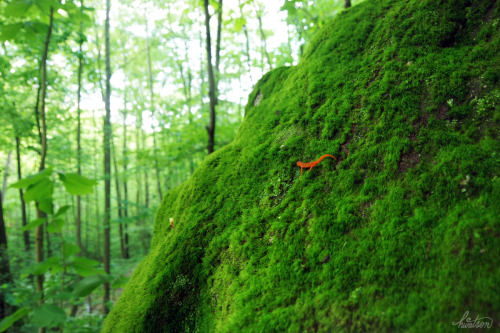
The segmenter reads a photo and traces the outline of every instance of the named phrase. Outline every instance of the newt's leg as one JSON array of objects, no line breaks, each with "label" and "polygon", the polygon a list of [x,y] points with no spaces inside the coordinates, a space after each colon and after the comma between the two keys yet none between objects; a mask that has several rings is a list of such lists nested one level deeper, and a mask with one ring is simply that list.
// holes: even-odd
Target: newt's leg
[{"label": "newt's leg", "polygon": [[303,174],[303,168],[301,166],[301,174]]}]

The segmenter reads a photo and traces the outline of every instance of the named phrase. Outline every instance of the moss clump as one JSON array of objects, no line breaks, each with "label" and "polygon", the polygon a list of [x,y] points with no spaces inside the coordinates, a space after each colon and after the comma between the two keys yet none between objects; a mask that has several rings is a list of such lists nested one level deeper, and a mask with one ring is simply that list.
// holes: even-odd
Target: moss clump
[{"label": "moss clump", "polygon": [[[386,331],[451,332],[467,310],[470,318],[490,317],[498,329],[500,301],[500,268],[498,264],[500,244],[500,147],[498,139],[500,115],[499,4],[493,1],[430,0],[394,1],[367,1],[344,12],[318,33],[298,67],[277,69],[264,76],[250,96],[245,119],[234,142],[211,155],[186,183],[168,192],[157,215],[151,252],[136,270],[123,295],[107,319],[104,332],[175,332],[179,331],[222,332]],[[312,161],[327,153],[339,157],[339,163],[329,159],[302,175],[296,161]],[[174,217],[176,229],[169,227],[169,217]]]}]

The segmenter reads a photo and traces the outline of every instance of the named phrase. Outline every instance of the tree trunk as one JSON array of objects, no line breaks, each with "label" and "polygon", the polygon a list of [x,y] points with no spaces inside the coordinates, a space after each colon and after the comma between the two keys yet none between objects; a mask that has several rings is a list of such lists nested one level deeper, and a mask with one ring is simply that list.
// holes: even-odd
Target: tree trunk
[{"label": "tree trunk", "polygon": [[123,216],[122,203],[121,196],[120,183],[118,175],[118,168],[116,158],[116,151],[113,138],[112,141],[112,154],[114,170],[115,177],[115,181],[117,200],[118,213],[119,221],[118,225],[119,227],[120,249],[121,258],[126,259],[125,251],[125,247],[123,231]]},{"label": "tree trunk", "polygon": [[203,62],[203,39],[201,31],[202,31],[202,27],[201,26],[199,31],[200,47],[200,57],[199,55],[200,63],[200,106],[202,111],[204,108],[204,99],[205,91],[204,93],[205,81],[205,74],[203,70],[204,65]]},{"label": "tree trunk", "polygon": [[[103,147],[104,145],[104,164],[105,194],[105,203],[103,227],[104,234],[103,243],[104,248],[103,251],[104,271],[108,274],[110,274],[110,214],[111,200],[110,196],[111,188],[111,156],[110,145],[111,135],[110,112],[110,101],[111,91],[110,80],[111,76],[110,53],[110,35],[109,31],[110,27],[110,0],[106,0],[105,40],[106,75],[106,86],[104,128]],[[110,299],[110,286],[109,282],[104,283],[103,312],[105,315],[109,313],[108,303]]]},{"label": "tree trunk", "polygon": [[[20,138],[16,136],[16,147],[17,163],[17,167],[18,179],[21,180],[22,178],[21,157],[20,154]],[[23,228],[27,224],[26,209],[26,205],[24,200],[23,191],[22,189],[19,189],[21,205],[22,219],[22,224]],[[27,230],[23,232],[23,237],[25,249],[26,251],[30,251],[30,242],[29,231]]]},{"label": "tree trunk", "polygon": [[158,150],[156,138],[156,132],[154,126],[155,109],[154,100],[153,84],[152,69],[151,58],[150,54],[149,31],[147,17],[146,20],[146,48],[148,68],[148,81],[150,96],[150,101],[151,115],[153,134],[153,156],[155,167],[157,186],[160,202],[162,199],[162,194],[160,177],[160,173],[158,159]]},{"label": "tree trunk", "polygon": [[[97,237],[93,238],[93,246],[86,246],[87,251],[87,255],[91,255],[90,249],[94,249],[93,258],[100,261],[102,260],[102,254],[101,239],[102,241],[101,232],[101,226],[99,222],[94,225]],[[96,116],[94,109],[93,114],[93,126],[94,130],[93,143],[94,149],[93,154],[94,174],[94,178],[97,179],[99,178],[97,161],[98,151],[98,131],[99,133]],[[101,201],[100,202],[99,191],[94,191],[94,202],[92,206],[95,207],[95,221],[101,221],[100,209],[99,209]]]},{"label": "tree trunk", "polygon": [[[124,238],[125,258],[127,259],[130,257],[129,252],[128,223],[127,221],[128,217],[128,195],[127,172],[128,165],[127,148],[127,128],[126,123],[128,111],[127,113],[127,92],[125,86],[124,91],[124,100],[123,123],[123,163],[124,177],[123,181],[124,191],[124,205],[123,209],[124,217],[126,221],[123,225],[124,233]],[[124,69],[126,64],[126,58],[124,61]]]},{"label": "tree trunk", "polygon": [[[149,178],[147,170],[143,167],[145,191],[144,196],[144,209],[148,211],[149,205]],[[141,218],[141,240],[143,247],[143,252],[144,256],[146,254],[148,249],[147,248],[146,235],[145,224],[146,220],[145,218]],[[144,131],[140,131],[142,132],[142,147],[143,151],[145,150],[146,146],[146,136]],[[143,212],[139,205],[138,207],[139,211],[142,216]]]},{"label": "tree trunk", "polygon": [[[209,88],[210,110],[209,109],[210,117],[210,121],[208,126],[206,127],[208,135],[208,140],[207,151],[209,155],[214,151],[215,137],[216,112],[215,108],[217,103],[216,96],[216,88],[214,75],[214,71],[212,63],[211,39],[210,30],[210,16],[208,8],[208,0],[204,0],[205,19],[206,37],[207,63],[207,67],[209,79]],[[218,9],[222,11],[222,8]]]},{"label": "tree trunk", "polygon": [[[81,105],[81,91],[82,81],[83,59],[83,52],[82,48],[83,42],[83,22],[80,22],[79,50],[78,57],[78,79],[77,102],[77,173],[81,176]],[[77,208],[75,224],[76,224],[76,234],[77,244],[84,254],[86,252],[82,243],[81,228],[81,196],[77,196]],[[81,10],[83,10],[83,0],[81,0],[80,3]]]},{"label": "tree trunk", "polygon": [[347,8],[351,7],[351,0],[345,0],[345,8]]},{"label": "tree trunk", "polygon": [[[50,13],[49,26],[45,42],[41,65],[41,82],[40,80],[41,88],[40,112],[41,130],[41,158],[39,167],[39,171],[45,170],[45,161],[47,153],[47,132],[45,108],[45,100],[47,88],[47,79],[46,70],[49,47],[53,24],[53,7],[50,7]],[[40,224],[35,231],[35,260],[37,264],[44,260],[43,245],[44,224]],[[44,295],[43,291],[44,277],[42,273],[41,275],[36,275],[36,291],[40,294],[39,305],[43,304]],[[47,214],[39,209],[38,203],[36,206],[37,218],[46,218]],[[39,328],[39,332],[46,332],[45,328]]]},{"label": "tree trunk", "polygon": [[[184,73],[183,62],[179,60],[177,62],[179,68],[179,72],[182,80],[183,86],[183,90],[187,107],[188,107],[188,123],[191,127],[192,123],[192,76],[191,69],[189,65],[189,51],[188,46],[186,40],[184,42],[185,55],[184,62],[187,67],[187,78],[185,78]],[[193,155],[190,155],[190,173],[193,174],[194,170],[194,166]]]},{"label": "tree trunk", "polygon": [[217,33],[216,42],[215,59],[216,57],[215,64],[215,86],[216,104],[218,104],[218,85],[220,77],[220,59],[221,37],[222,25],[223,23],[222,18],[223,0],[219,0],[219,5],[217,19]]},{"label": "tree trunk", "polygon": [[[246,47],[245,51],[247,58],[248,71],[250,78],[250,80],[253,85],[253,80],[251,72],[251,66],[250,45],[249,37],[247,27],[245,23],[242,28],[244,32],[246,40]],[[239,6],[241,18],[244,18],[243,9],[243,5],[241,4],[241,0],[239,0]]]},{"label": "tree trunk", "polygon": [[2,190],[1,191],[3,194],[2,201],[5,196],[5,194],[7,186],[7,179],[9,175],[10,166],[12,151],[9,150],[8,152],[7,161],[5,167],[4,175],[3,180]]},{"label": "tree trunk", "polygon": [[[266,36],[263,29],[262,22],[262,15],[257,10],[257,17],[259,24],[259,31],[260,31],[262,46],[261,44],[262,52],[262,56],[264,59],[264,54],[268,64],[269,65],[269,69],[272,70],[272,66],[270,56],[267,50],[267,47]],[[263,70],[264,72],[264,67]]]},{"label": "tree trunk", "polygon": [[[142,166],[140,166],[141,161],[140,160],[141,139],[142,125],[142,115],[141,111],[137,111],[137,117],[138,121],[136,123],[136,140],[137,144],[136,157],[136,173],[135,171],[136,179],[136,209],[137,223],[140,227],[143,223],[141,215],[141,201],[143,185],[142,182]],[[142,240],[142,233],[140,237]]]},{"label": "tree trunk", "polygon": [[[149,178],[148,173],[144,167],[143,168],[144,177],[145,189],[145,195],[144,204],[146,209],[149,208]],[[143,152],[146,148],[146,135],[144,131],[141,131],[142,137],[142,146]]]},{"label": "tree trunk", "polygon": [[41,89],[42,85],[40,84],[38,87],[37,92],[36,101],[34,109],[36,122],[37,124],[37,128],[38,132],[39,142],[42,142],[42,134],[40,122],[39,107],[40,97]]},{"label": "tree trunk", "polygon": [[[10,272],[9,261],[7,251],[7,241],[5,229],[5,224],[3,214],[3,206],[2,201],[3,197],[0,191],[0,285],[12,282],[12,278]],[[6,289],[0,289],[0,318],[5,318],[9,313],[9,307],[5,299],[5,293]]]}]

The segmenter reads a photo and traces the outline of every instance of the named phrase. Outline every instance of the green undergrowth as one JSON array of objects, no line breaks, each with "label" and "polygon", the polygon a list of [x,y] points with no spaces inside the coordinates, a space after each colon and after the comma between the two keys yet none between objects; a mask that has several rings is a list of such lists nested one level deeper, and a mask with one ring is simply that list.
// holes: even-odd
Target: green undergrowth
[{"label": "green undergrowth", "polygon": [[[467,310],[470,318],[490,317],[497,328],[500,320],[500,268],[498,264],[500,244],[500,146],[498,141],[500,114],[500,7],[496,1],[367,1],[344,12],[317,34],[297,67],[275,69],[263,77],[249,97],[245,118],[234,142],[210,155],[187,182],[167,193],[158,212],[151,251],[136,270],[117,305],[106,320],[104,332],[313,332],[349,332],[372,331],[441,332],[454,331]],[[322,154],[334,154],[339,161],[328,158],[302,175],[296,161],[316,161]],[[168,219],[174,218],[175,230]]]}]

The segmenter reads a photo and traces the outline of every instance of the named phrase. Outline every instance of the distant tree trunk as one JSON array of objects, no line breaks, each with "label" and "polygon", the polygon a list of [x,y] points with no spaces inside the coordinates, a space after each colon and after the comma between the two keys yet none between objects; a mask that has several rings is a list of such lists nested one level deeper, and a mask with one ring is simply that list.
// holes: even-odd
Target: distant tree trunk
[{"label": "distant tree trunk", "polygon": [[[78,74],[77,78],[78,82],[77,95],[77,173],[81,176],[81,151],[82,153],[81,144],[81,91],[82,81],[83,59],[83,44],[84,40],[83,35],[83,21],[80,21],[78,42],[79,46],[78,59]],[[81,213],[82,209],[81,204],[81,196],[77,196],[76,200],[77,202],[77,208],[75,222],[77,244],[85,257],[87,255],[87,251],[82,241],[81,222]],[[70,316],[75,317],[78,308],[78,304],[74,304],[71,309]],[[83,6],[84,8],[83,0],[80,0],[80,10],[83,14]]]},{"label": "distant tree trunk", "polygon": [[205,84],[205,74],[203,70],[204,66],[203,61],[203,39],[201,31],[202,30],[200,26],[199,34],[200,44],[200,104],[202,111],[204,107],[204,98],[205,94],[204,90]]},{"label": "distant tree trunk", "polygon": [[[247,27],[245,23],[242,28],[244,32],[246,40],[246,47],[245,52],[247,59],[248,71],[250,78],[250,80],[253,84],[253,79],[251,73],[251,66],[250,45],[249,37]],[[243,9],[243,5],[241,4],[241,0],[239,0],[239,4],[240,12],[241,17],[244,18]]]},{"label": "distant tree trunk", "polygon": [[[144,204],[146,209],[149,208],[149,177],[146,168],[143,168],[144,178],[145,189]],[[141,131],[142,135],[142,146],[143,152],[146,148],[146,135],[144,131]]]},{"label": "distant tree trunk", "polygon": [[[103,139],[104,151],[104,167],[105,189],[105,202],[104,219],[103,258],[104,271],[108,274],[110,273],[110,216],[111,200],[110,196],[111,188],[111,153],[110,149],[111,141],[110,104],[111,89],[110,82],[111,75],[110,52],[110,35],[109,31],[110,27],[110,0],[106,0],[105,40],[106,75],[105,115],[104,120],[104,135]],[[108,314],[109,312],[108,303],[110,299],[110,286],[109,282],[104,283],[103,309],[103,313]]]},{"label": "distant tree trunk", "polygon": [[125,247],[123,231],[123,216],[122,203],[121,196],[120,183],[118,175],[118,168],[116,158],[116,151],[113,138],[112,141],[112,154],[114,170],[116,191],[119,222],[118,224],[119,228],[120,246],[120,250],[121,258],[126,259],[125,251]]},{"label": "distant tree trunk", "polygon": [[[16,136],[16,147],[17,163],[17,167],[18,179],[21,180],[22,178],[21,157],[20,156],[20,138]],[[23,191],[22,189],[19,189],[21,205],[22,219],[22,224],[23,228],[27,224],[26,209],[26,205],[24,200]],[[23,232],[23,237],[25,249],[26,251],[30,251],[30,242],[29,231],[27,230]]]},{"label": "distant tree trunk", "polygon": [[[81,20],[80,25],[79,47],[78,60],[78,78],[77,101],[77,173],[81,176],[81,105],[81,91],[82,81],[83,59],[83,52],[82,48],[84,40],[83,39],[83,23]],[[75,220],[76,228],[76,234],[77,244],[84,254],[86,253],[82,242],[81,229],[81,196],[76,196],[77,203],[76,222]],[[81,0],[80,3],[81,10],[83,10],[83,0]]]},{"label": "distant tree trunk", "polygon": [[345,0],[345,8],[347,8],[351,7],[351,0]]},{"label": "distant tree trunk", "polygon": [[[101,238],[101,227],[100,223],[95,223],[95,232],[98,236],[94,238],[94,246],[86,246],[89,255],[90,253],[90,248],[94,249],[94,254],[93,258],[100,261],[102,260],[102,255]],[[97,163],[98,149],[97,150],[98,143],[98,128],[96,115],[94,109],[93,114],[94,140],[93,139],[94,144],[93,158],[94,170],[94,178],[96,179],[99,177],[98,172],[98,167]],[[95,207],[95,221],[101,221],[100,209],[99,209],[101,201],[99,199],[99,191],[94,191],[94,204],[91,206]]]},{"label": "distant tree trunk", "polygon": [[223,25],[222,16],[223,4],[223,0],[219,0],[219,5],[217,19],[217,35],[216,42],[215,59],[216,57],[215,64],[215,86],[216,104],[218,104],[218,85],[220,77],[220,57],[221,39],[222,23]]},{"label": "distant tree trunk", "polygon": [[149,33],[148,22],[146,17],[146,51],[148,67],[148,78],[150,97],[150,101],[151,115],[153,131],[153,156],[155,167],[157,186],[159,197],[161,202],[162,198],[162,194],[160,176],[160,172],[158,160],[158,150],[156,138],[156,132],[154,126],[155,109],[154,100],[153,83],[152,68],[150,52]]},{"label": "distant tree trunk", "polygon": [[[124,204],[123,211],[126,222],[128,218],[128,195],[127,172],[128,165],[127,146],[127,128],[126,123],[128,111],[127,113],[127,91],[125,85],[124,92],[124,100],[123,123],[123,163],[124,177],[123,181],[124,191]],[[124,236],[125,258],[130,258],[129,251],[128,221],[123,224],[124,232]],[[126,58],[124,64],[124,69],[126,64]]]},{"label": "distant tree trunk", "polygon": [[[188,108],[188,123],[191,127],[192,123],[192,76],[191,69],[189,65],[189,57],[188,59],[189,51],[188,46],[186,40],[184,42],[185,55],[184,62],[187,67],[187,73],[185,78],[184,73],[183,62],[179,60],[177,62],[179,68],[179,72],[183,83],[183,90],[186,102],[185,102]],[[194,164],[193,157],[194,156],[190,155],[190,173],[193,174],[194,170]]]},{"label": "distant tree trunk", "polygon": [[[208,126],[206,127],[208,135],[208,140],[207,151],[209,155],[214,151],[215,139],[216,112],[215,108],[217,103],[216,86],[214,71],[212,63],[211,37],[210,32],[210,16],[208,8],[208,0],[204,0],[205,19],[206,37],[207,63],[207,67],[209,79],[209,83],[210,117],[210,121]],[[222,12],[222,0],[220,0],[220,6],[219,11]]]},{"label": "distant tree trunk", "polygon": [[7,186],[7,179],[9,175],[11,157],[12,153],[13,152],[9,150],[5,167],[5,170],[3,179],[3,183],[1,192],[3,193],[3,197],[1,198],[5,197],[5,194]]},{"label": "distant tree trunk", "polygon": [[[143,185],[142,182],[142,169],[139,163],[141,163],[140,158],[141,143],[142,121],[142,115],[141,111],[137,111],[136,134],[136,140],[138,149],[136,151],[136,173],[135,171],[136,179],[136,210],[137,222],[140,227],[143,223],[141,215],[141,202]],[[141,241],[142,239],[142,233],[141,235]]]},{"label": "distant tree trunk", "polygon": [[[262,22],[262,14],[260,10],[257,10],[257,17],[259,24],[259,31],[261,36],[261,40],[262,46],[261,44],[262,54],[262,58],[266,57],[270,70],[272,70],[272,66],[270,56],[267,50],[267,44],[265,32],[264,33]],[[264,72],[264,65],[262,69]]]},{"label": "distant tree trunk", "polygon": [[[41,134],[41,158],[39,167],[39,171],[45,170],[45,161],[47,153],[47,132],[45,108],[45,100],[47,88],[47,67],[46,69],[49,47],[53,24],[53,7],[50,7],[50,11],[49,26],[45,42],[41,65],[41,91],[40,110]],[[36,227],[35,236],[35,260],[37,264],[44,260],[43,245],[44,223]],[[43,305],[44,296],[43,289],[44,279],[44,275],[42,274],[36,276],[36,291],[40,294],[39,305]],[[36,206],[37,218],[45,218],[47,217],[46,213],[39,209],[38,203]],[[45,332],[46,328],[39,328],[40,333]]]},{"label": "distant tree trunk", "polygon": [[[2,192],[0,192],[0,285],[12,282],[12,278],[10,272],[9,261],[7,251],[7,239],[5,229],[5,223],[3,215],[3,209],[2,198],[3,200]],[[5,318],[9,313],[9,307],[5,299],[5,289],[0,289],[0,318]]]}]

